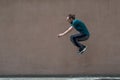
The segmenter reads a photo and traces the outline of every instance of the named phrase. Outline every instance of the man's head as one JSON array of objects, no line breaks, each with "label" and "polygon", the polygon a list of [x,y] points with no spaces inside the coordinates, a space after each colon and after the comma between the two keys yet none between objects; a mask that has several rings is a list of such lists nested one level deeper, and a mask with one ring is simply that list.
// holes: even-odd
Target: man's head
[{"label": "man's head", "polygon": [[70,23],[73,23],[71,22],[75,19],[75,15],[74,14],[70,14],[68,15],[66,20]]}]

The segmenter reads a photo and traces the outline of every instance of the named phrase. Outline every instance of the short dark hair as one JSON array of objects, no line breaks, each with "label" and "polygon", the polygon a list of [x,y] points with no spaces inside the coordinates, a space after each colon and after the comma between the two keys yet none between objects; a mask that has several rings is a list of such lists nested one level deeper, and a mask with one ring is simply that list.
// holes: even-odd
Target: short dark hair
[{"label": "short dark hair", "polygon": [[68,15],[69,19],[73,19],[74,20],[75,19],[75,15],[74,14],[70,14]]}]

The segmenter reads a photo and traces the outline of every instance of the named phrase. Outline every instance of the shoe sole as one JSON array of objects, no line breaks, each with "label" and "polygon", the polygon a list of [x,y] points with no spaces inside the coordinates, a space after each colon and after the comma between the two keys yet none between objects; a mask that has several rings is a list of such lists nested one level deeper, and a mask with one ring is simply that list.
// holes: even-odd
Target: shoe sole
[{"label": "shoe sole", "polygon": [[87,45],[86,48],[85,48],[80,52],[77,54],[83,54],[87,49]]}]

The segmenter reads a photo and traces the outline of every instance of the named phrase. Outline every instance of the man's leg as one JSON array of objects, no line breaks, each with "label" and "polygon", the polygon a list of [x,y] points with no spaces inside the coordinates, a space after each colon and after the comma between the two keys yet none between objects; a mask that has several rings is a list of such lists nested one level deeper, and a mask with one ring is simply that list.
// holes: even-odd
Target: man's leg
[{"label": "man's leg", "polygon": [[79,51],[81,51],[86,47],[82,44],[78,42],[80,41],[84,41],[88,39],[89,37],[89,36],[78,34],[74,34],[76,35],[71,35],[70,40],[71,38],[72,43],[79,48]]},{"label": "man's leg", "polygon": [[70,38],[71,42],[76,46],[79,48],[82,46],[80,45],[82,44],[78,43],[78,38],[77,40],[76,36],[80,36],[80,34],[74,34],[76,35],[71,35]]}]

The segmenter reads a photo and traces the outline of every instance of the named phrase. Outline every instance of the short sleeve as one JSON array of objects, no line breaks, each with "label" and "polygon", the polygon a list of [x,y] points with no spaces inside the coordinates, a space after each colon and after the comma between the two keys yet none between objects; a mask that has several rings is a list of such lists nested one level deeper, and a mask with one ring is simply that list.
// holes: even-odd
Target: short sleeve
[{"label": "short sleeve", "polygon": [[78,21],[76,20],[72,22],[74,23],[71,25],[75,27],[78,23]]}]

